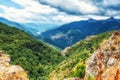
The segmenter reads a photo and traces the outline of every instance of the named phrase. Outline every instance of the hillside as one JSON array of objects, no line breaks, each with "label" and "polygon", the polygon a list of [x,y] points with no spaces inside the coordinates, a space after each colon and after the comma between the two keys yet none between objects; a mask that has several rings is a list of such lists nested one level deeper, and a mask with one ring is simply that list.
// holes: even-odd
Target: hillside
[{"label": "hillside", "polygon": [[[37,33],[36,29],[35,29],[31,27],[28,27],[31,25],[27,25],[22,23],[20,23],[8,20],[4,18],[0,17],[0,22],[7,25],[18,28],[19,29],[23,30],[33,36],[35,36]],[[33,26],[33,25],[32,24],[32,26]]]},{"label": "hillside", "polygon": [[0,80],[29,80],[29,79],[26,73],[22,67],[18,65],[14,65],[10,64],[10,56],[5,54],[3,53],[5,52],[0,51]]},{"label": "hillside", "polygon": [[26,22],[28,23],[23,23],[11,21],[5,18],[1,17],[0,18],[0,22],[8,25],[11,26],[15,27],[19,29],[23,30],[29,34],[33,36],[37,36],[42,32],[47,31],[45,30],[55,29],[58,25],[57,24],[53,24],[41,23],[36,23],[32,22],[34,23],[30,23]]},{"label": "hillside", "polygon": [[30,78],[30,80],[46,80],[47,75],[52,71],[57,64],[63,60],[63,58],[60,53],[60,52],[47,45],[40,41],[37,41],[29,35],[23,31],[20,30],[13,27],[8,26],[2,23],[0,23],[0,50],[1,50],[10,55],[11,57],[11,63],[13,64],[22,66],[25,70],[26,71],[27,71]]},{"label": "hillside", "polygon": [[46,32],[41,33],[41,35],[37,36],[38,39],[42,39],[41,38],[46,42],[58,47],[62,48],[63,50],[66,47],[70,46],[74,44],[80,40],[81,40],[87,37],[87,36],[94,35],[105,32],[113,30],[120,30],[120,20],[118,19],[116,19],[112,17],[111,18],[104,20],[98,20],[90,19],[81,21],[77,21],[62,25],[59,27],[55,29],[46,31]]},{"label": "hillside", "polygon": [[78,42],[72,46],[68,47],[62,51],[62,55],[67,56],[68,58],[60,63],[56,68],[55,70],[51,72],[49,76],[49,80],[64,80],[62,79],[68,80],[70,79],[66,79],[72,77],[75,78],[73,77],[83,78],[85,74],[85,69],[86,65],[85,63],[87,59],[88,59],[91,54],[92,53],[98,48],[100,44],[109,38],[112,32],[108,32],[104,33],[101,34],[97,35],[96,35],[89,37],[84,40]]},{"label": "hillside", "polygon": [[100,47],[96,50],[94,52],[87,61],[86,64],[86,79],[84,80],[120,80],[120,32],[114,32],[110,38],[106,41],[100,45]]}]

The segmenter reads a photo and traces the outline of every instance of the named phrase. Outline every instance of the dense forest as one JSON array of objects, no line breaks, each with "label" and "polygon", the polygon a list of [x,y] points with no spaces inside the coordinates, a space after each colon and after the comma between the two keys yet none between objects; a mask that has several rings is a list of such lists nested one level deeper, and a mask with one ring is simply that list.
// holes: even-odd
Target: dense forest
[{"label": "dense forest", "polygon": [[14,64],[22,66],[25,69],[29,76],[30,80],[53,80],[53,78],[56,80],[62,80],[66,78],[73,77],[83,78],[85,74],[85,70],[86,66],[85,63],[86,61],[95,50],[98,49],[102,42],[106,41],[108,39],[112,32],[106,32],[101,34],[88,37],[84,40],[82,40],[71,46],[66,48],[60,53],[60,51],[56,50],[56,48],[44,43],[45,42],[39,41],[38,41],[32,37],[28,34],[23,31],[13,27],[8,26],[2,23],[0,23],[0,50],[1,50],[10,55],[11,59],[11,63]]},{"label": "dense forest", "polygon": [[13,27],[8,26],[2,23],[0,23],[0,50],[1,50],[10,55],[11,59],[12,62],[10,63],[22,66],[26,71],[28,73],[30,80],[46,80],[48,74],[53,70],[55,66],[63,60],[64,60],[63,56],[61,56],[60,52],[56,50],[54,49],[56,48],[51,47],[40,41],[37,41],[29,35],[23,31],[15,28]]}]

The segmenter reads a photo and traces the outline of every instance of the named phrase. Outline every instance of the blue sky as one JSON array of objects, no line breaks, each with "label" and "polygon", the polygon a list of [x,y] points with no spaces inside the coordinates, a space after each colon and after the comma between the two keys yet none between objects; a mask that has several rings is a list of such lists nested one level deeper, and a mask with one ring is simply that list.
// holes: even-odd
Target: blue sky
[{"label": "blue sky", "polygon": [[10,0],[0,0],[0,4],[5,6],[8,7],[14,7],[18,9],[21,9],[23,7],[21,6],[20,5],[15,3],[14,1]]},{"label": "blue sky", "polygon": [[74,21],[85,20],[90,19],[88,18],[101,19],[105,19],[112,16],[116,18],[120,18],[120,0],[0,0],[0,17],[3,17],[13,21],[24,23],[39,23],[46,24],[44,23],[50,24],[62,24]]}]

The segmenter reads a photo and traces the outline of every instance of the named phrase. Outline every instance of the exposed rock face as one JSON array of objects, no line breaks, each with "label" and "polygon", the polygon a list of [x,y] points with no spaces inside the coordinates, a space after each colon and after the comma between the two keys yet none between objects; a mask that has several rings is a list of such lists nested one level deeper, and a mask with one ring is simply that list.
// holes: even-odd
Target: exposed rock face
[{"label": "exposed rock face", "polygon": [[64,49],[61,53],[64,57],[71,49],[71,47],[68,47]]},{"label": "exposed rock face", "polygon": [[68,78],[66,79],[63,80],[82,80],[84,79],[76,78]]},{"label": "exposed rock face", "polygon": [[100,45],[99,49],[94,52],[88,60],[86,64],[86,80],[88,76],[94,77],[95,80],[120,80],[120,33],[118,30],[116,33],[115,31],[112,35],[107,41],[103,42],[104,43]]},{"label": "exposed rock face", "polygon": [[10,56],[6,54],[4,54],[1,50],[0,53],[0,80],[29,80],[27,75],[25,71],[24,72],[23,68],[18,65],[12,65],[8,62],[10,62]]}]

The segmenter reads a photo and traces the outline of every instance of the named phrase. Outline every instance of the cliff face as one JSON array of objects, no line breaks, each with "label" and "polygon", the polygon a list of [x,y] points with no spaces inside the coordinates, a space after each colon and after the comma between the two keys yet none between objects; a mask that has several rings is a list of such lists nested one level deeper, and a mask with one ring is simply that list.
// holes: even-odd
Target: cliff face
[{"label": "cliff face", "polygon": [[120,80],[120,32],[118,31],[116,32],[114,32],[110,38],[106,41],[101,44],[99,48],[95,51],[87,61],[86,66],[86,80]]},{"label": "cliff face", "polygon": [[29,80],[27,74],[24,70],[23,68],[18,65],[12,65],[8,62],[10,62],[10,56],[5,54],[1,51],[0,52],[0,80]]}]

